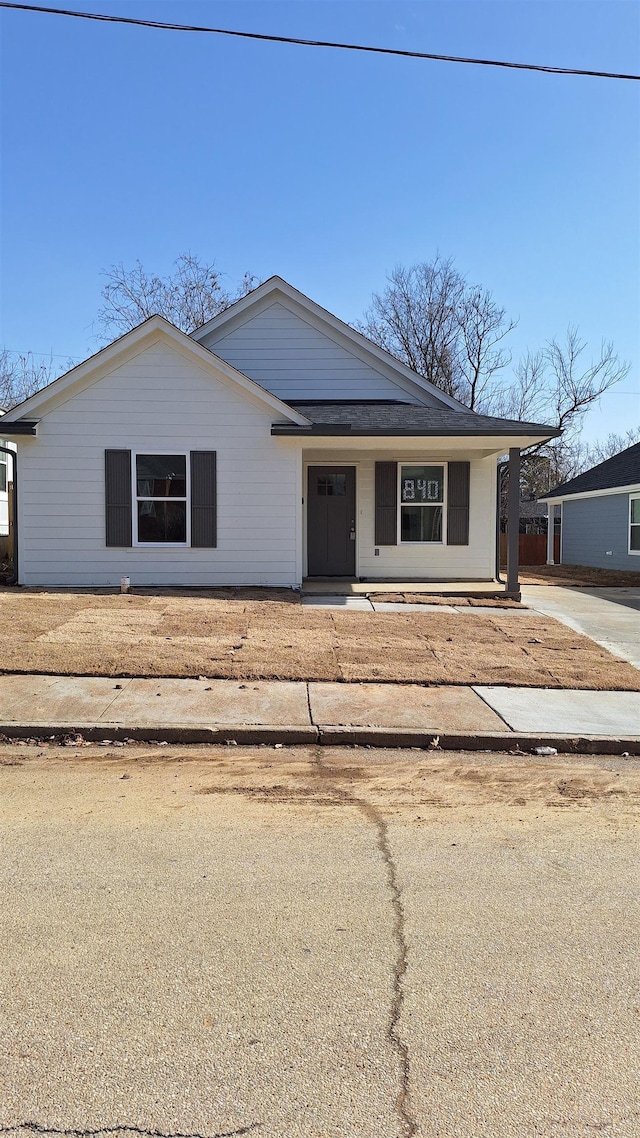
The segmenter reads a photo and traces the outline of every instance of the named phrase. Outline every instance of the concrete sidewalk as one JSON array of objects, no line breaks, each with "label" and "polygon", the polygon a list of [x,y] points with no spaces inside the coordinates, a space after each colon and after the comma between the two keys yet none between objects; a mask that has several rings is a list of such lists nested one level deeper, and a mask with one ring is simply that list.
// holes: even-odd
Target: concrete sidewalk
[{"label": "concrete sidewalk", "polygon": [[125,679],[26,675],[0,675],[0,734],[24,737],[81,734],[85,739],[126,739],[191,743],[345,743],[384,746],[433,746],[436,737],[441,747],[481,749],[525,748],[547,743],[563,750],[608,750],[640,753],[640,692],[604,692],[476,686],[428,686],[396,684],[170,679]]},{"label": "concrete sidewalk", "polygon": [[522,601],[534,611],[553,617],[572,629],[587,636],[612,653],[640,668],[640,588],[623,587],[575,588],[552,586],[526,586],[522,585]]}]

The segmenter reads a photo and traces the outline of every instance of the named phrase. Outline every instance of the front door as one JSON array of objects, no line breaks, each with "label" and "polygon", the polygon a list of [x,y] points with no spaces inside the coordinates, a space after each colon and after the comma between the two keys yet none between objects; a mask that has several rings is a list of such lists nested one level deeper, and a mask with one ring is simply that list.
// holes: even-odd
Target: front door
[{"label": "front door", "polygon": [[307,520],[308,576],[321,576],[353,577],[355,573],[355,467],[348,466],[340,467],[335,466],[321,467],[313,466],[308,468]]}]

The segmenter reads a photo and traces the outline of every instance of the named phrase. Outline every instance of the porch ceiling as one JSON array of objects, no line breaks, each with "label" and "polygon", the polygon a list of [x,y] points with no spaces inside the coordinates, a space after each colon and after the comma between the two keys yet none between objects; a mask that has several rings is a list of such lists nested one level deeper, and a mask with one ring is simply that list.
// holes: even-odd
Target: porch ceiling
[{"label": "porch ceiling", "polygon": [[421,436],[374,437],[350,436],[322,437],[314,436],[303,438],[296,436],[294,441],[303,446],[303,455],[306,460],[319,460],[323,455],[338,454],[345,462],[355,460],[359,456],[384,452],[392,456],[419,454],[448,459],[453,453],[478,458],[505,455],[511,447],[526,447],[532,440],[517,439],[473,438],[466,436],[445,437]]}]

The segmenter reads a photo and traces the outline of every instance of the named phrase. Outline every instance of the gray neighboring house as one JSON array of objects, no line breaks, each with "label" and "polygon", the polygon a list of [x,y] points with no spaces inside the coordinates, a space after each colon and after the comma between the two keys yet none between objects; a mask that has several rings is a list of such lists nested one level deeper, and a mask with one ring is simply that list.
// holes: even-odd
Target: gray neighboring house
[{"label": "gray neighboring house", "polygon": [[[559,505],[561,514],[561,540],[560,563],[640,572],[640,443],[636,443],[622,452],[558,487],[539,500],[548,504],[550,510]],[[549,540],[547,550],[547,564],[553,564],[553,548]]]}]

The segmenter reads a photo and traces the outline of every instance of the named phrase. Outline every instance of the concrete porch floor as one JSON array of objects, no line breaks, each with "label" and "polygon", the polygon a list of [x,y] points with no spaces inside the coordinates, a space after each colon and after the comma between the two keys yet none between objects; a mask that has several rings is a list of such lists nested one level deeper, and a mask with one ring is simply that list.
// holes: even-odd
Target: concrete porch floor
[{"label": "concrete porch floor", "polygon": [[321,579],[305,579],[302,588],[302,596],[357,596],[366,597],[373,594],[386,593],[413,593],[429,595],[460,597],[469,596],[487,598],[503,598],[507,596],[506,584],[502,584],[496,581],[453,581],[449,579],[443,580],[413,581],[356,580],[340,578],[325,578]]}]

